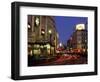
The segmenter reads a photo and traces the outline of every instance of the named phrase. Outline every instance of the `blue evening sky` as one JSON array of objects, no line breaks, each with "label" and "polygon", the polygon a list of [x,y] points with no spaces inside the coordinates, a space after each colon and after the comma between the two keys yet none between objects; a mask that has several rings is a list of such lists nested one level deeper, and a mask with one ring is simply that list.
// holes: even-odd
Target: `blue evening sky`
[{"label": "blue evening sky", "polygon": [[73,32],[74,30],[75,32],[75,28],[76,24],[82,23],[87,24],[85,23],[89,21],[86,21],[89,19],[86,17],[71,17],[65,16],[67,17],[63,16],[55,16],[54,21],[55,19],[56,27],[57,31],[59,35],[59,42],[63,42],[61,43],[66,44],[68,39],[69,39],[71,35]]}]

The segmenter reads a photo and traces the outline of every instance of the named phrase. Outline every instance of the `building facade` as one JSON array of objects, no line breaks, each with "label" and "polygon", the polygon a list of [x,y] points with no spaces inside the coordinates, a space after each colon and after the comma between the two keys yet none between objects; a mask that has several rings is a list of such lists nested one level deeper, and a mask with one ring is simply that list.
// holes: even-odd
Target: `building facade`
[{"label": "building facade", "polygon": [[81,52],[79,53],[86,53],[88,48],[87,43],[88,45],[88,41],[87,28],[85,27],[88,27],[84,24],[77,24],[75,30],[68,41],[67,42],[67,50],[72,52],[75,53],[75,52],[77,53]]},{"label": "building facade", "polygon": [[31,15],[28,15],[28,55],[34,56],[33,55],[38,58],[39,57],[43,56],[44,57],[54,56],[55,54],[55,50],[57,46],[58,41],[56,28],[55,25],[54,17],[52,16],[43,16],[33,15],[35,16]]}]

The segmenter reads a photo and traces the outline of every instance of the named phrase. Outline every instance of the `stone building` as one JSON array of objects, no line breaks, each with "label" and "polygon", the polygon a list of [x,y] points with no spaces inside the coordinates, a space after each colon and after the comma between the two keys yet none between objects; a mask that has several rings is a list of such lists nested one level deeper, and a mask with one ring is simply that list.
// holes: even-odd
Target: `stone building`
[{"label": "stone building", "polygon": [[33,55],[38,58],[41,57],[49,57],[49,56],[51,57],[55,55],[55,51],[57,46],[58,41],[56,28],[55,25],[54,17],[52,16],[46,16],[32,15],[28,15],[27,17],[28,21],[27,25],[28,24],[27,28],[28,26],[28,55],[34,56]]}]

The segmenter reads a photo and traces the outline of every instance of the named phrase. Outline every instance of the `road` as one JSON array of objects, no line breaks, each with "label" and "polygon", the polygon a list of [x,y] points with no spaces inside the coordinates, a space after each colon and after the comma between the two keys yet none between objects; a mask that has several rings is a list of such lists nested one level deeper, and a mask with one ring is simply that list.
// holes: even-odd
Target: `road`
[{"label": "road", "polygon": [[43,65],[41,66],[50,65],[68,65],[81,64],[87,64],[87,57],[85,57],[78,55],[64,54],[62,55],[61,55],[57,57],[51,58],[52,59],[48,58],[50,59],[40,60],[38,62],[38,60],[33,63],[33,66],[39,66]]}]

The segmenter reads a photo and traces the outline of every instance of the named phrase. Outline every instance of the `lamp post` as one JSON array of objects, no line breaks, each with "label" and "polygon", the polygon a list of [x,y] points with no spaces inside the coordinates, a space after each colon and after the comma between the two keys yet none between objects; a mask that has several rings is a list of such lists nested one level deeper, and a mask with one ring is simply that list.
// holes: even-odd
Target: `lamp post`
[{"label": "lamp post", "polygon": [[52,32],[53,31],[49,30],[50,38],[50,56],[51,54],[51,36]]}]

